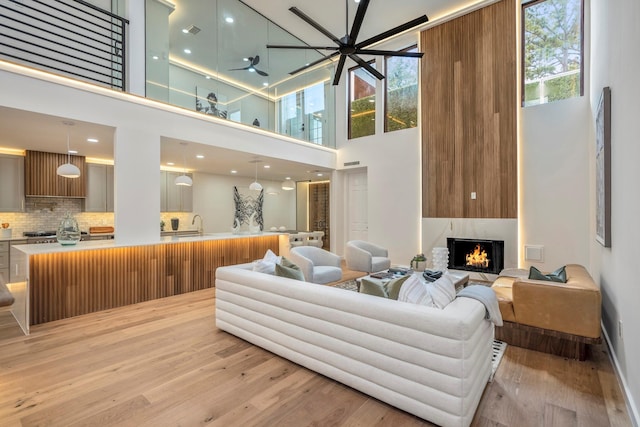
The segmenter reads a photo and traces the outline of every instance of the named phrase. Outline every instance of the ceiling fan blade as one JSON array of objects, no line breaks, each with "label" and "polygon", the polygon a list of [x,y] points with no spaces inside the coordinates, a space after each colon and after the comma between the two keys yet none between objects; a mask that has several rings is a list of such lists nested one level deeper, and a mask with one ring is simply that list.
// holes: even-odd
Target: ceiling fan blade
[{"label": "ceiling fan blade", "polygon": [[361,28],[369,2],[369,0],[361,0],[358,7],[353,23],[351,31],[349,35],[349,43],[354,43],[357,38]]},{"label": "ceiling fan blade", "polygon": [[336,43],[337,45],[341,45],[339,38],[334,35],[315,21],[304,13],[294,6],[289,9],[293,13],[313,27]]},{"label": "ceiling fan blade", "polygon": [[337,50],[340,48],[336,46],[332,47],[312,46],[302,46],[282,45],[266,45],[267,48],[291,49],[302,49],[323,50]]},{"label": "ceiling fan blade", "polygon": [[380,80],[384,79],[386,77],[374,68],[371,65],[355,54],[352,54],[348,56],[357,63],[368,72],[372,75]]},{"label": "ceiling fan blade", "polygon": [[256,55],[255,57],[251,59],[251,65],[253,66],[257,65],[260,61],[260,59],[259,55]]},{"label": "ceiling fan blade", "polygon": [[289,71],[290,76],[298,73],[304,70],[314,66],[332,58],[340,54],[338,53],[340,52],[334,52],[334,53],[319,59],[308,64],[304,66],[290,72]]},{"label": "ceiling fan blade", "polygon": [[346,60],[346,56],[342,55],[340,58],[338,63],[336,67],[333,83],[332,84],[336,87],[339,83],[342,73]]},{"label": "ceiling fan blade", "polygon": [[247,67],[239,68],[230,69],[230,71],[243,70],[249,70],[250,66]]},{"label": "ceiling fan blade", "polygon": [[413,52],[391,51],[384,50],[362,49],[358,49],[354,54],[372,55],[376,55],[393,56],[401,57],[422,58],[425,53],[419,52]]},{"label": "ceiling fan blade", "polygon": [[269,75],[269,74],[263,71],[256,69],[255,68],[256,73],[262,76],[266,76],[265,77]]},{"label": "ceiling fan blade", "polygon": [[360,49],[388,38],[422,24],[428,22],[428,17],[424,15],[420,17],[406,23],[384,32],[378,35],[364,41],[356,44],[355,47],[356,49]]}]

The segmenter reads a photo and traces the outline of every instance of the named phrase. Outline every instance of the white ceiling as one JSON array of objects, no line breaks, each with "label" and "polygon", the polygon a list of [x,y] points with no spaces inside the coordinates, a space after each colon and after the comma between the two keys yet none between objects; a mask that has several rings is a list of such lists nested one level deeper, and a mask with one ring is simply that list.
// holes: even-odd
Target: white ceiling
[{"label": "white ceiling", "polygon": [[[66,118],[40,114],[7,108],[0,108],[0,148],[25,149],[62,153],[66,152],[66,134],[69,129],[72,149],[77,149],[80,155],[96,158],[113,159],[113,128],[90,123],[76,122],[70,129],[62,123]],[[345,32],[345,0],[242,0],[246,4],[308,44],[331,45],[331,41],[292,13],[288,9],[295,6],[337,36],[342,37]],[[433,21],[461,10],[487,0],[403,0],[396,2],[380,0],[371,0],[358,40],[363,40],[425,14]],[[188,169],[198,172],[229,174],[231,169],[238,170],[238,176],[254,177],[254,155],[192,143],[182,147],[178,141],[166,139],[162,141],[161,163],[172,161],[180,168],[183,164],[182,156],[185,152]],[[220,70],[245,66],[247,62],[241,62],[244,56],[262,55],[259,69],[267,71],[272,79],[291,70],[291,64],[283,60],[274,61],[275,53],[266,53],[265,40],[256,22],[243,25],[241,16],[235,23],[234,36],[239,42],[222,50],[228,62],[220,66]],[[177,5],[171,30],[178,41],[172,41],[172,55],[179,56],[185,39],[180,30],[188,23],[200,26],[205,33],[213,23],[202,8],[211,7],[208,0],[172,0]],[[269,170],[262,168],[257,174],[264,179],[282,180],[286,176],[290,176],[295,180],[323,180],[328,176],[317,177],[317,171],[308,165],[262,157],[263,162],[272,166]],[[236,0],[219,0],[220,12],[244,10],[243,15],[249,19],[244,6],[236,4]],[[269,28],[270,34],[282,38],[278,40],[270,39],[270,43],[300,43],[280,29]],[[247,78],[254,79],[256,86],[261,85],[262,79],[254,73],[239,71]],[[349,0],[349,21],[353,19],[357,5],[353,0]],[[318,52],[305,50],[302,62]],[[87,137],[99,138],[100,143],[87,143]],[[197,154],[205,155],[205,159],[195,159]],[[251,47],[239,49],[248,41]]]}]

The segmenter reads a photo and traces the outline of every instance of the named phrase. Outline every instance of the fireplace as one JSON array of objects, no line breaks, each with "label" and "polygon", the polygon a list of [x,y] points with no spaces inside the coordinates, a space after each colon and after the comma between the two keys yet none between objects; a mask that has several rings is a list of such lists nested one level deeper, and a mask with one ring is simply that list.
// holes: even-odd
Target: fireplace
[{"label": "fireplace", "polygon": [[495,274],[499,274],[504,267],[504,241],[500,240],[466,239],[460,238],[447,238],[447,245],[449,252],[449,260],[448,269],[461,270]]}]

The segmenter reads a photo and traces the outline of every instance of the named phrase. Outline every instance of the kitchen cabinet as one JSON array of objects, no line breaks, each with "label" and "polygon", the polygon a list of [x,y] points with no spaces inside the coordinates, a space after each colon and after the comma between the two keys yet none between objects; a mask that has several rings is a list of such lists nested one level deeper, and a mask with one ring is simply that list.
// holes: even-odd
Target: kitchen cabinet
[{"label": "kitchen cabinet", "polygon": [[28,198],[29,196],[62,197],[73,197],[82,198],[86,196],[86,176],[87,172],[84,156],[70,156],[71,163],[78,167],[82,175],[78,178],[66,178],[57,175],[57,169],[60,165],[68,162],[68,157],[64,154],[42,152],[27,150],[25,158],[25,194]]},{"label": "kitchen cabinet", "polygon": [[[193,208],[193,198],[192,187],[188,186],[179,186],[174,183],[175,179],[183,173],[177,172],[161,171],[160,176],[161,202],[161,212],[192,212]],[[188,176],[192,178],[191,174],[185,174]]]},{"label": "kitchen cabinet", "polygon": [[0,154],[0,212],[20,212],[24,211],[24,156],[15,156]]},{"label": "kitchen cabinet", "polygon": [[87,194],[84,203],[84,211],[89,212],[114,212],[113,175],[114,169],[113,165],[88,163],[86,165]]}]

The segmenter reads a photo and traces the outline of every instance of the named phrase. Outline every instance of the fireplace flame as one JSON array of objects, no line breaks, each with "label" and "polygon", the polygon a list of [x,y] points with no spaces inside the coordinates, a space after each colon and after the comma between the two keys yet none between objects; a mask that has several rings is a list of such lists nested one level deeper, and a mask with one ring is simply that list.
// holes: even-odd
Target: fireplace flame
[{"label": "fireplace flame", "polygon": [[466,265],[469,266],[479,268],[489,268],[489,261],[490,261],[486,252],[478,243],[475,247],[474,251],[466,255]]}]

